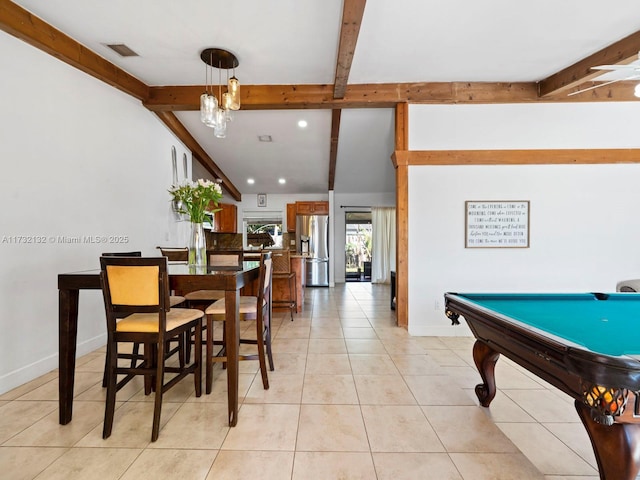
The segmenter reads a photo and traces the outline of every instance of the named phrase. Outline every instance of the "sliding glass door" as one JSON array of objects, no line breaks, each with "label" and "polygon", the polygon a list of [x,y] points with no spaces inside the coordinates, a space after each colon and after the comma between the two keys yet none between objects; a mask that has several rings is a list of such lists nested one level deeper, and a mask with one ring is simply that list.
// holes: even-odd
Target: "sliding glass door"
[{"label": "sliding glass door", "polygon": [[372,231],[371,212],[361,212],[345,212],[345,230],[346,234],[345,243],[345,279],[347,282],[354,281],[371,281],[371,271]]}]

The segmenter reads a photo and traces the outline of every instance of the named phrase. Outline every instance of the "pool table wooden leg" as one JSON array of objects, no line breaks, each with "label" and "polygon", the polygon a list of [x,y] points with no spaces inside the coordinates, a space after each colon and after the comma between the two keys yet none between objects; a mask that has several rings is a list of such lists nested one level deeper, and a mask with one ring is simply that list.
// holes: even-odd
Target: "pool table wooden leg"
[{"label": "pool table wooden leg", "polygon": [[592,419],[589,407],[579,400],[575,400],[575,407],[582,422],[588,432],[595,455],[601,480],[635,480],[640,467],[640,424],[632,423],[618,423],[608,426],[597,423]]},{"label": "pool table wooden leg", "polygon": [[496,393],[495,374],[495,366],[500,354],[491,348],[483,342],[476,340],[473,349],[473,357],[477,368],[484,383],[476,385],[475,392],[481,405],[488,408]]}]

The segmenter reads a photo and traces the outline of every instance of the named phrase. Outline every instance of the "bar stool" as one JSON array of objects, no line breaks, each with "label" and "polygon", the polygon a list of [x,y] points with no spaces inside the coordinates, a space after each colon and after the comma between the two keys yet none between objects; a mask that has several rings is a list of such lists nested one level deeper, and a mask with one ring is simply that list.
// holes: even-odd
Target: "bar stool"
[{"label": "bar stool", "polygon": [[291,270],[290,255],[290,250],[278,250],[276,251],[272,251],[273,265],[273,279],[283,279],[287,281],[288,285],[288,295],[286,299],[278,300],[274,300],[271,304],[275,307],[284,307],[290,309],[291,321],[293,321],[293,314],[297,309],[296,273]]},{"label": "bar stool", "polygon": [[[267,369],[267,359],[269,364],[269,370],[274,371],[274,365],[271,344],[271,309],[273,266],[271,251],[261,253],[260,268],[260,277],[257,296],[240,295],[238,308],[241,321],[250,320],[256,320],[256,338],[238,338],[239,344],[249,344],[257,346],[258,354],[238,354],[238,360],[259,360],[264,390],[269,388]],[[213,351],[213,345],[217,342],[213,340],[213,321],[226,322],[226,303],[224,298],[213,303],[205,309],[206,319],[206,394],[212,393],[213,363],[218,362],[226,363],[227,340],[223,333],[222,348],[217,353]]]}]

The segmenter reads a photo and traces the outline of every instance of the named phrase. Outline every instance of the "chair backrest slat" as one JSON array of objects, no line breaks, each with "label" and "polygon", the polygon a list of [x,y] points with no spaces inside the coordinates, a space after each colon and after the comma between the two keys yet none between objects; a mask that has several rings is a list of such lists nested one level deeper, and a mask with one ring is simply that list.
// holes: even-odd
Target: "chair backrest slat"
[{"label": "chair backrest slat", "polygon": [[188,261],[188,247],[163,247],[157,246],[159,247],[155,247],[160,250],[161,254],[166,257],[170,261],[184,261],[184,262]]},{"label": "chair backrest slat", "polygon": [[208,258],[209,266],[216,267],[216,266],[229,267],[241,267],[243,260],[243,251],[239,250],[240,251],[215,251],[211,250],[207,252],[208,254]]},{"label": "chair backrest slat", "polygon": [[143,252],[139,251],[130,251],[128,252],[112,252],[102,253],[102,256],[115,257],[141,257]]},{"label": "chair backrest slat", "polygon": [[273,273],[290,273],[290,250],[272,250],[273,268]]}]

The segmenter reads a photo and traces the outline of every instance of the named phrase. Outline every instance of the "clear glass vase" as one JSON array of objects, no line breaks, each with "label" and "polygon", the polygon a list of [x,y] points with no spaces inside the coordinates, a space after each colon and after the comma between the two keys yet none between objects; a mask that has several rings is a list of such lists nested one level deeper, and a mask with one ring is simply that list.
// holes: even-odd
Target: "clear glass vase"
[{"label": "clear glass vase", "polygon": [[191,229],[188,246],[188,265],[196,267],[207,267],[206,250],[206,241],[203,223],[195,223],[191,222]]}]

